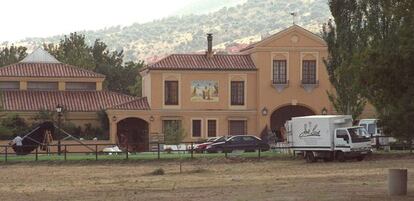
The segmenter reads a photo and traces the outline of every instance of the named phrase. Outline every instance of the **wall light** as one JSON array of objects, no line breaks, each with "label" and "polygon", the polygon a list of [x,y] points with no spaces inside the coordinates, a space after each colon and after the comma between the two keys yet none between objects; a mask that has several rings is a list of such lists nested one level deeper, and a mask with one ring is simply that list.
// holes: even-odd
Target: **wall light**
[{"label": "wall light", "polygon": [[265,106],[261,111],[261,112],[263,116],[267,116],[268,112],[268,110]]}]

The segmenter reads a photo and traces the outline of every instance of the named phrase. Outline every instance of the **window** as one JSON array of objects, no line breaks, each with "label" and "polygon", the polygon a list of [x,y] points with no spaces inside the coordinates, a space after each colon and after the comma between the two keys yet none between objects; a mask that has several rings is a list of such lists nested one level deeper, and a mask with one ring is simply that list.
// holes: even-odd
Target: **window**
[{"label": "window", "polygon": [[302,84],[316,84],[316,60],[303,60],[302,71]]},{"label": "window", "polygon": [[19,90],[20,88],[20,83],[17,81],[1,81],[0,84],[0,89],[5,90]]},{"label": "window", "polygon": [[165,94],[164,100],[165,105],[178,105],[179,103],[179,96],[178,81],[165,81],[165,90],[164,94]]},{"label": "window", "polygon": [[244,81],[231,81],[231,105],[244,105]]},{"label": "window", "polygon": [[96,90],[96,83],[94,82],[66,82],[65,86],[66,88],[66,90],[79,91],[91,91]]},{"label": "window", "polygon": [[192,137],[201,137],[201,132],[202,128],[200,127],[202,127],[201,123],[202,125],[202,120],[196,119],[198,120],[192,120]]},{"label": "window", "polygon": [[207,120],[207,133],[208,137],[216,137],[217,135],[217,121],[215,120]]},{"label": "window", "polygon": [[58,82],[28,82],[27,87],[28,90],[45,90],[49,91],[54,90],[58,90]]},{"label": "window", "polygon": [[287,64],[286,60],[273,60],[273,84],[286,84],[287,82]]},{"label": "window", "polygon": [[337,130],[336,132],[336,136],[337,138],[341,138],[348,143],[349,143],[349,139],[348,132],[345,130]]},{"label": "window", "polygon": [[246,135],[247,133],[247,121],[245,120],[230,120],[229,123],[229,135]]}]

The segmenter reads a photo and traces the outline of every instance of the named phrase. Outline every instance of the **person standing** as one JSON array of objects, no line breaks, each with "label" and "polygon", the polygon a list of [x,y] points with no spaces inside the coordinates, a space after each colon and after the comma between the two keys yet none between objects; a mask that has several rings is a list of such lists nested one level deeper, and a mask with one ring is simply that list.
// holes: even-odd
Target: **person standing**
[{"label": "person standing", "polygon": [[19,136],[21,135],[17,135],[9,144],[11,145],[15,145],[16,147],[16,154],[18,154],[22,152],[23,150],[23,146],[22,141],[23,139]]}]

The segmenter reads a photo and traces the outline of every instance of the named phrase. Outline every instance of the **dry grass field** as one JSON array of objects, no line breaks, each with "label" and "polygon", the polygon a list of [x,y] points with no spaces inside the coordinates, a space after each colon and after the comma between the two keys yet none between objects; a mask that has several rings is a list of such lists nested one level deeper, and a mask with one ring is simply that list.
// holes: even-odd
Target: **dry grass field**
[{"label": "dry grass field", "polygon": [[[0,164],[0,200],[25,200],[145,200],[170,201],[181,200],[234,200],[238,201],[277,200],[414,200],[414,156],[376,155],[363,162],[350,161],[345,163],[333,162],[327,163],[321,162],[308,164],[301,160],[281,159],[268,159],[260,161],[253,159],[226,159],[222,158],[204,159],[183,162],[181,174],[179,163],[174,161],[95,162],[91,161],[77,162],[52,162],[4,164]],[[388,168],[408,168],[409,174],[409,182],[408,197],[389,197],[387,193],[386,178]],[[165,175],[150,175],[157,168],[165,169]]]}]

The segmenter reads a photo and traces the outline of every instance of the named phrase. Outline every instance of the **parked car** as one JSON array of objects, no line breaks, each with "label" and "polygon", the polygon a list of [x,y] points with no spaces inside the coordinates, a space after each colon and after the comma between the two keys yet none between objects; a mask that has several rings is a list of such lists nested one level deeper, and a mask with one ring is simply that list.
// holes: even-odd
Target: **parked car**
[{"label": "parked car", "polygon": [[232,136],[225,140],[220,142],[216,142],[211,144],[206,147],[206,151],[209,153],[222,152],[231,152],[235,150],[253,151],[258,150],[264,151],[268,151],[270,148],[269,144],[266,143],[259,138],[255,136],[249,135],[239,135],[235,136]]},{"label": "parked car", "polygon": [[194,145],[194,151],[197,153],[203,153],[205,151],[207,146],[214,143],[219,142],[225,141],[227,138],[227,136],[223,136],[219,137],[216,137],[208,138],[206,142],[199,144]]}]

